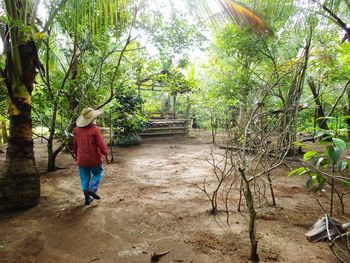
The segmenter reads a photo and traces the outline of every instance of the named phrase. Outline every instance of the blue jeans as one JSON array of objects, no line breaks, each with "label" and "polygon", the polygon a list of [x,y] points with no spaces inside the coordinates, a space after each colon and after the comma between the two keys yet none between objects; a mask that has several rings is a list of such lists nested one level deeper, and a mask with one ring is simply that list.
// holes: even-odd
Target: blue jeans
[{"label": "blue jeans", "polygon": [[103,169],[101,164],[100,166],[90,167],[79,167],[79,173],[81,181],[81,185],[83,192],[87,190],[91,190],[96,193],[98,189],[99,184],[103,176]]}]

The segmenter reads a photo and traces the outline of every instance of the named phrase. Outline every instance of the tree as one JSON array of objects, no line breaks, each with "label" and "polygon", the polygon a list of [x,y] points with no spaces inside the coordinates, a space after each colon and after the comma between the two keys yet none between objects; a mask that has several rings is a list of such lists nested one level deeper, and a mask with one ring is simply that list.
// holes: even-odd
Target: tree
[{"label": "tree", "polygon": [[40,181],[36,169],[33,149],[32,130],[32,120],[31,115],[32,105],[31,98],[34,86],[33,86],[36,74],[41,68],[38,56],[37,45],[33,37],[33,29],[35,18],[35,10],[33,7],[34,2],[30,1],[11,1],[7,0],[3,2],[6,14],[6,20],[2,21],[1,30],[1,36],[4,44],[4,48],[6,56],[6,66],[1,73],[5,83],[7,92],[9,99],[8,110],[10,122],[10,136],[8,142],[5,165],[0,177],[0,210],[11,208],[22,208],[34,205],[38,202],[40,195]]},{"label": "tree", "polygon": [[[8,105],[8,110],[10,121],[10,131],[5,164],[0,176],[0,210],[17,209],[29,207],[38,203],[40,196],[40,179],[36,169],[33,149],[32,130],[32,93],[34,88],[35,76],[42,67],[38,57],[38,48],[40,44],[42,35],[46,32],[53,18],[65,3],[74,14],[70,21],[73,28],[85,27],[97,33],[103,25],[102,21],[120,28],[124,25],[118,21],[124,21],[125,15],[128,11],[128,1],[98,1],[96,5],[93,1],[86,0],[72,1],[63,0],[58,2],[52,1],[53,10],[41,32],[36,32],[39,26],[36,11],[39,1],[35,0],[2,0],[1,5],[5,14],[2,18],[0,29],[0,34],[3,42],[6,59],[6,67],[1,70],[1,74],[6,87],[9,100]],[[111,18],[105,22],[106,17]]]}]

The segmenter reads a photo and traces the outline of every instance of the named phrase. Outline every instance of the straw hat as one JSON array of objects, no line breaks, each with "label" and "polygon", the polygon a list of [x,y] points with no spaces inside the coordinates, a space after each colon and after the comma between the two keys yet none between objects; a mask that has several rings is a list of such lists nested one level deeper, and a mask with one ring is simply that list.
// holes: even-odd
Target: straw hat
[{"label": "straw hat", "polygon": [[81,114],[77,119],[76,121],[76,125],[79,127],[84,127],[88,125],[93,121],[104,112],[101,110],[94,110],[91,108],[84,108]]}]

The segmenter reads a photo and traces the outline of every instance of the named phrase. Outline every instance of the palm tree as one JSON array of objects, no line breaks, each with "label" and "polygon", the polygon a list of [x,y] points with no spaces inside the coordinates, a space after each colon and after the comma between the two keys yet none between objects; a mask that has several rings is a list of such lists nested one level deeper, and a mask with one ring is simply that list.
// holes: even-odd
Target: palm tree
[{"label": "palm tree", "polygon": [[35,9],[25,1],[16,1],[6,0],[2,2],[6,16],[6,21],[2,21],[1,28],[1,35],[4,46],[4,50],[6,57],[6,66],[1,73],[7,90],[8,98],[8,110],[10,121],[10,135],[8,141],[5,164],[0,176],[0,210],[15,208],[21,208],[34,205],[38,202],[40,195],[40,181],[36,169],[33,149],[31,107],[31,95],[36,74],[40,68],[40,64],[37,50],[37,46],[33,39],[29,37],[32,30],[24,27],[27,25],[34,25]]},{"label": "palm tree", "polygon": [[41,41],[39,36],[44,35],[57,12],[65,8],[70,9],[75,15],[69,19],[72,32],[84,26],[92,33],[98,33],[102,26],[113,25],[119,29],[123,28],[128,10],[129,0],[78,0],[72,1],[62,0],[58,2],[53,0],[51,5],[54,9],[45,25],[41,30],[40,34],[36,34],[39,26],[36,10],[41,0],[1,0],[0,6],[5,18],[0,21],[0,33],[4,46],[4,51],[6,58],[6,67],[0,73],[8,94],[8,110],[10,122],[10,135],[8,141],[5,164],[0,174],[0,211],[26,208],[37,204],[40,197],[40,179],[36,169],[33,147],[32,130],[32,95],[36,75],[42,67],[38,57],[38,49]]}]

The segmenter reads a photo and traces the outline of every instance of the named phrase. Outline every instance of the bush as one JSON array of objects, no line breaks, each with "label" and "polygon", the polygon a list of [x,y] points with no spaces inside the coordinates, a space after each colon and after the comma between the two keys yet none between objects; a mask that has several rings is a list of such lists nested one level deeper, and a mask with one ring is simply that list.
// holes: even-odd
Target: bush
[{"label": "bush", "polygon": [[116,96],[116,100],[115,104],[113,108],[112,119],[113,126],[116,128],[115,137],[113,141],[113,145],[133,145],[140,144],[142,141],[141,137],[137,134],[143,130],[146,122],[146,120],[142,115],[141,108],[143,101],[137,92],[137,91],[131,88],[118,90]]},{"label": "bush", "polygon": [[137,134],[127,134],[125,135],[117,135],[114,140],[112,145],[123,146],[137,145],[142,143],[142,138]]}]

